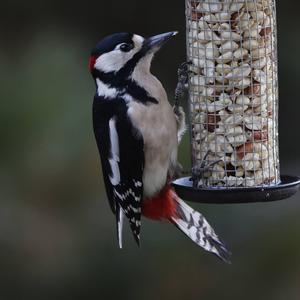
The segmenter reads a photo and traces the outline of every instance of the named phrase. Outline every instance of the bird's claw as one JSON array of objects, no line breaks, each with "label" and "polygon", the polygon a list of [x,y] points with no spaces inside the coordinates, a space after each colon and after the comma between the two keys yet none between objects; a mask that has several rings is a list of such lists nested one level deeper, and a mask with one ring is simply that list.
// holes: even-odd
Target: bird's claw
[{"label": "bird's claw", "polygon": [[189,75],[189,74],[194,73],[188,69],[191,64],[191,62],[183,62],[178,68],[177,75],[178,73],[178,79],[177,86],[175,92],[175,104],[177,105],[179,104],[177,104],[180,98],[183,98],[186,88],[187,90],[187,86]]},{"label": "bird's claw", "polygon": [[190,61],[188,62],[183,62],[178,68],[178,83],[185,86],[187,84],[188,80],[189,74],[193,74],[194,72],[190,70],[189,71],[189,67],[192,63]]},{"label": "bird's claw", "polygon": [[190,61],[188,62],[183,62],[178,68],[178,78],[183,78],[183,77],[187,78],[188,75],[190,71],[189,72],[189,67],[192,63]]},{"label": "bird's claw", "polygon": [[198,186],[199,181],[204,179],[204,174],[207,172],[212,172],[215,165],[222,161],[221,159],[211,162],[207,163],[206,159],[209,153],[208,151],[203,158],[200,164],[192,168],[192,172],[191,181],[193,181],[193,186],[196,187]]}]

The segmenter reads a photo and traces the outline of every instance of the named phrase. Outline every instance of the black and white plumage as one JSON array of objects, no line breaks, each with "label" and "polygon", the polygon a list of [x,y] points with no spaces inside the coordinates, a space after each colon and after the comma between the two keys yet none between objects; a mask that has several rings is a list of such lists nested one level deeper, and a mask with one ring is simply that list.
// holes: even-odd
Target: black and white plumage
[{"label": "black and white plumage", "polygon": [[93,105],[93,117],[94,131],[100,154],[105,185],[110,205],[116,216],[119,245],[122,247],[122,229],[124,214],[129,221],[135,240],[139,243],[140,239],[141,215],[154,219],[166,220],[174,224],[200,246],[226,260],[226,249],[207,222],[198,223],[199,214],[193,213],[192,217],[197,223],[197,234],[193,233],[193,227],[187,221],[186,211],[194,211],[179,198],[168,184],[178,166],[177,161],[177,148],[184,129],[184,113],[181,109],[175,114],[168,101],[166,93],[160,81],[149,72],[154,53],[177,32],[170,32],[146,39],[135,34],[125,33],[114,34],[103,39],[91,53],[89,67],[96,84],[96,92]]},{"label": "black and white plumage", "polygon": [[[143,141],[142,137],[137,130],[133,127],[126,113],[127,109],[125,101],[121,98],[107,99],[104,97],[95,96],[93,107],[93,114],[94,130],[101,158],[104,178],[108,198],[112,209],[116,214],[119,233],[120,221],[122,218],[122,211],[128,217],[132,230],[137,241],[139,240],[141,208],[141,201],[143,193],[142,186],[142,178],[144,162],[143,151]],[[121,247],[121,238],[119,241]]]}]

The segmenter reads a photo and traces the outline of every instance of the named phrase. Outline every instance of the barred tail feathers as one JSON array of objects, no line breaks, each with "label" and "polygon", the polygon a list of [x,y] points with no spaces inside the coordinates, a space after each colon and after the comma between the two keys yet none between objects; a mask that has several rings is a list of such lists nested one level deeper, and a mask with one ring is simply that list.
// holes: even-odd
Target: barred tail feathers
[{"label": "barred tail feathers", "polygon": [[153,198],[147,199],[143,202],[142,213],[145,217],[152,219],[169,221],[173,224],[199,246],[207,251],[216,255],[225,262],[230,263],[229,259],[230,253],[226,248],[225,244],[219,239],[214,230],[207,221],[202,214],[196,211],[179,198],[173,189],[168,185],[159,195]]},{"label": "barred tail feathers", "polygon": [[202,214],[196,211],[182,200],[178,196],[175,199],[178,205],[177,209],[179,217],[172,217],[171,220],[177,227],[180,230],[186,235],[194,242],[201,247],[207,251],[212,253],[216,255],[225,262],[230,263],[229,256],[230,258],[230,253],[227,249],[225,245],[220,239],[217,235],[214,230]]}]

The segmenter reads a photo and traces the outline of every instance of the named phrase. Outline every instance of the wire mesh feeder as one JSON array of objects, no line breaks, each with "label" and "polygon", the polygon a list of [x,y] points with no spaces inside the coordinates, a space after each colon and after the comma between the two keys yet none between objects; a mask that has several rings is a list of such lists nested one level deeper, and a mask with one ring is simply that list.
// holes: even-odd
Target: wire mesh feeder
[{"label": "wire mesh feeder", "polygon": [[288,188],[291,193],[291,187],[296,191],[299,185],[299,179],[288,176],[281,179],[279,167],[278,126],[278,82],[276,14],[275,0],[226,0],[222,1],[212,0],[186,0],[187,55],[192,74],[189,78],[189,93],[192,160],[193,165],[191,182],[182,179],[174,183],[179,193],[188,192],[189,199],[191,191],[197,194],[199,201],[207,201],[201,197],[201,193],[211,191],[211,196],[219,195],[221,200],[230,189],[234,191],[225,202],[238,202],[276,200],[284,196],[277,191]]}]

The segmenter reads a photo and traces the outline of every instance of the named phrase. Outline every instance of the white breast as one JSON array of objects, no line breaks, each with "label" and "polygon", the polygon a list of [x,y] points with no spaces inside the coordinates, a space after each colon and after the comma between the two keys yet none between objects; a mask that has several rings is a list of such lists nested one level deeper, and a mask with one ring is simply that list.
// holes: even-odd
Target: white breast
[{"label": "white breast", "polygon": [[168,102],[166,93],[161,84],[153,75],[147,75],[147,84],[143,86],[147,91],[159,101],[159,104],[144,105],[136,101],[130,101],[128,104],[129,109],[128,114],[134,126],[138,128],[142,135],[144,140],[145,165],[143,175],[144,193],[144,197],[149,197],[154,195],[162,189],[166,183],[168,172],[171,165],[175,165],[177,160],[177,127],[175,117],[172,108]]}]

